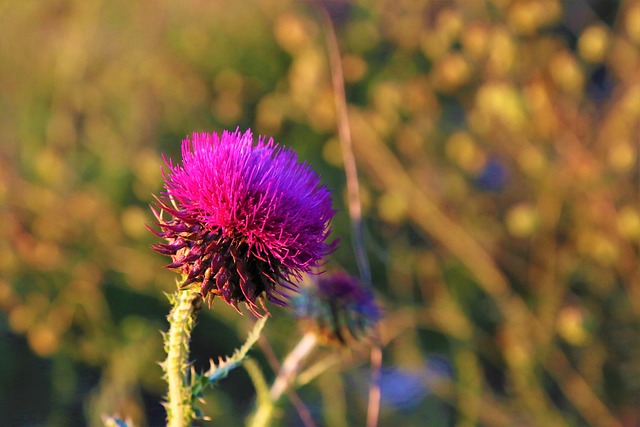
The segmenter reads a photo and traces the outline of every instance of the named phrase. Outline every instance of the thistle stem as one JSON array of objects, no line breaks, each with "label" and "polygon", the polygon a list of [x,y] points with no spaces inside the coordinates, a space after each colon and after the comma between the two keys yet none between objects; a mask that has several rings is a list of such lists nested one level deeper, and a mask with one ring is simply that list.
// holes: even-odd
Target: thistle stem
[{"label": "thistle stem", "polygon": [[166,380],[168,384],[168,392],[166,406],[168,427],[189,427],[194,416],[192,404],[192,390],[189,383],[188,364],[190,336],[194,326],[200,298],[198,290],[186,289],[178,291],[170,297],[174,305],[168,317],[170,328],[168,333],[164,335],[167,358],[163,365]]}]

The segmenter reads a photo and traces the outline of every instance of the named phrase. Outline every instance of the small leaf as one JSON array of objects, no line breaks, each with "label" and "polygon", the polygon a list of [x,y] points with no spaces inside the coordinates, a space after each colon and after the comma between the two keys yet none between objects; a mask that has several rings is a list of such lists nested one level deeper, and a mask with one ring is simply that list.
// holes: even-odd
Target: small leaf
[{"label": "small leaf", "polygon": [[192,391],[192,406],[195,410],[196,401],[202,397],[205,389],[209,386],[213,385],[227,376],[232,370],[241,365],[246,358],[251,347],[256,343],[267,320],[267,315],[258,320],[249,334],[246,341],[240,348],[236,349],[232,355],[224,359],[220,358],[217,364],[212,360],[210,362],[210,368],[205,372],[201,374],[196,374],[192,367],[190,378],[190,387]]},{"label": "small leaf", "polygon": [[265,316],[257,321],[253,329],[249,334],[245,343],[230,356],[225,359],[220,359],[217,365],[212,361],[210,369],[204,373],[210,383],[214,383],[227,376],[229,372],[240,365],[247,356],[248,352],[258,339],[263,328],[266,322],[267,317]]}]

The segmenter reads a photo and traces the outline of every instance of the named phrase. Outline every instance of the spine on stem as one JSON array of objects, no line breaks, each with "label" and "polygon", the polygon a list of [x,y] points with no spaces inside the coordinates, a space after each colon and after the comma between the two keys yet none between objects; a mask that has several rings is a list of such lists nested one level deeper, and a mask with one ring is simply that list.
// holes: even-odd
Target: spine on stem
[{"label": "spine on stem", "polygon": [[170,297],[173,307],[168,317],[170,325],[169,331],[164,335],[165,347],[167,357],[162,366],[165,372],[168,388],[167,401],[165,405],[167,412],[167,426],[172,427],[189,427],[194,416],[192,403],[193,397],[189,377],[189,345],[191,333],[195,323],[195,319],[201,300],[197,289],[185,289],[178,291]]}]

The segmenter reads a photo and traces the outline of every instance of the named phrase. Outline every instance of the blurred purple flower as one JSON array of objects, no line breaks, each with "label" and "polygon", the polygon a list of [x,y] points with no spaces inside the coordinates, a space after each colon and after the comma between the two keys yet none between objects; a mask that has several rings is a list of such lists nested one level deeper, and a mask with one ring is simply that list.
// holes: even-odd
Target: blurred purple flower
[{"label": "blurred purple flower", "polygon": [[[283,306],[288,295],[278,288],[297,290],[296,281],[322,263],[322,258],[334,248],[334,243],[325,243],[330,231],[330,221],[334,214],[329,190],[321,184],[319,176],[292,151],[260,136],[255,144],[250,129],[243,134],[238,129],[234,132],[224,131],[221,136],[216,133],[195,133],[182,142],[182,166],[165,159],[169,170],[165,175],[165,191],[156,203],[161,212],[153,209],[161,231],[152,231],[167,242],[152,246],[159,253],[170,256],[173,261],[165,267],[184,274],[182,287],[198,282],[203,298],[219,296],[238,310],[238,303],[244,301],[252,313],[259,317],[256,301],[264,291],[268,300]],[[165,219],[163,213],[168,213],[171,218]]]},{"label": "blurred purple flower", "polygon": [[301,293],[292,300],[296,316],[302,319],[319,335],[329,342],[338,342],[345,345],[347,339],[347,333],[354,338],[358,338],[363,335],[380,320],[380,310],[371,291],[365,287],[356,279],[346,273],[338,272],[318,277],[307,286],[301,289]]},{"label": "blurred purple flower", "polygon": [[508,171],[504,162],[497,157],[493,156],[489,158],[484,167],[475,178],[475,182],[479,189],[487,191],[502,191],[508,180]]}]

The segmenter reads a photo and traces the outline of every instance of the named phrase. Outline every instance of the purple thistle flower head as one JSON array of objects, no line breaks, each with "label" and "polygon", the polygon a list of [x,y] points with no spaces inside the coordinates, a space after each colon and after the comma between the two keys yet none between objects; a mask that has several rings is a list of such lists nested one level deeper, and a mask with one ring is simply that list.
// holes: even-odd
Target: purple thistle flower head
[{"label": "purple thistle flower head", "polygon": [[353,277],[345,273],[339,272],[321,276],[311,281],[293,300],[295,315],[303,321],[304,325],[310,328],[327,343],[347,344],[349,338],[357,339],[366,334],[380,319],[380,308],[376,303],[373,293]]},{"label": "purple thistle flower head", "polygon": [[284,306],[287,295],[280,287],[294,291],[302,275],[321,265],[323,257],[334,249],[335,243],[327,243],[333,211],[329,189],[320,184],[320,177],[292,151],[262,137],[255,143],[250,129],[243,134],[238,131],[221,133],[195,133],[182,142],[182,165],[166,159],[168,170],[165,174],[165,191],[156,203],[161,212],[153,209],[161,231],[153,231],[167,242],[152,246],[159,253],[170,256],[173,261],[165,267],[183,273],[182,287],[195,283],[199,284],[203,298],[219,296],[238,310],[238,302],[245,302],[252,313],[260,317],[256,303],[264,292],[268,301]]}]

